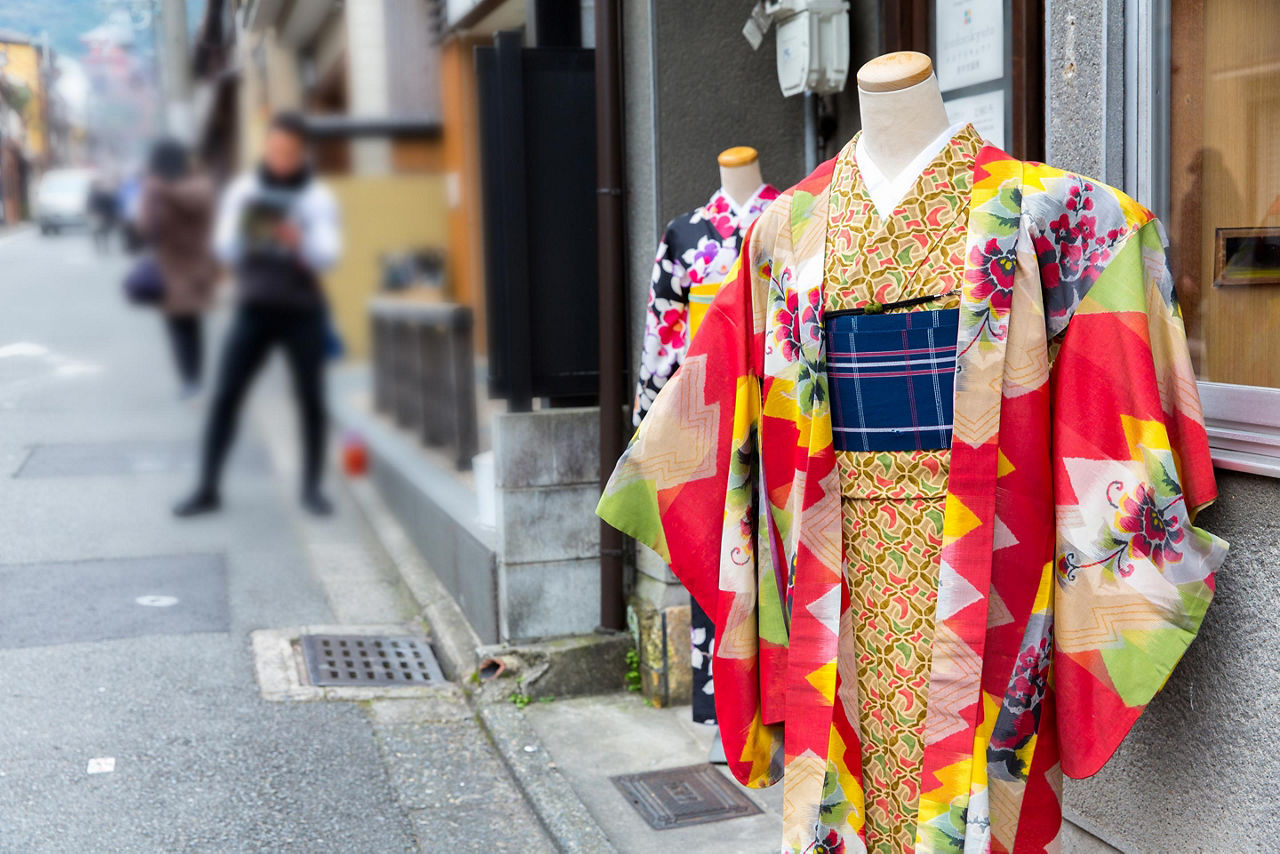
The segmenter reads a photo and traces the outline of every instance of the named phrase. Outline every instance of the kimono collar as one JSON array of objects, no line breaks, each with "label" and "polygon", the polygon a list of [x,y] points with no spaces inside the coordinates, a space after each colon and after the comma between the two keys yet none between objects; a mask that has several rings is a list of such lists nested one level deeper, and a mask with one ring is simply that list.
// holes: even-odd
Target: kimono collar
[{"label": "kimono collar", "polygon": [[726,238],[738,232],[745,231],[774,199],[779,195],[779,191],[767,183],[762,183],[740,206],[722,187],[717,190],[702,209],[707,220],[711,222],[721,236]]},{"label": "kimono collar", "polygon": [[946,144],[964,129],[968,123],[960,122],[949,127],[932,141],[896,176],[887,176],[875,163],[870,156],[861,133],[855,144],[855,157],[864,185],[874,204],[877,213],[882,220],[892,215],[924,169],[936,158]]}]

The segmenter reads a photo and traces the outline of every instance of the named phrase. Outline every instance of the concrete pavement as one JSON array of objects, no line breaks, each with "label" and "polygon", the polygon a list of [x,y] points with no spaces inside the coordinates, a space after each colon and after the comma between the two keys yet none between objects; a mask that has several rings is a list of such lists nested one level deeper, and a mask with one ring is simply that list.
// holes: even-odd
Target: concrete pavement
[{"label": "concrete pavement", "polygon": [[338,517],[321,523],[302,517],[295,504],[294,424],[277,361],[262,382],[241,431],[242,454],[226,485],[222,515],[180,523],[170,517],[169,505],[188,488],[201,407],[180,402],[159,317],[125,306],[118,291],[126,261],[94,255],[84,235],[47,238],[24,230],[0,237],[0,606],[0,852],[303,851],[307,852],[550,851],[552,847],[455,687],[446,686],[431,700],[287,703],[265,701],[257,688],[249,636],[253,630],[317,624],[410,623],[415,611],[390,563],[338,489]]}]

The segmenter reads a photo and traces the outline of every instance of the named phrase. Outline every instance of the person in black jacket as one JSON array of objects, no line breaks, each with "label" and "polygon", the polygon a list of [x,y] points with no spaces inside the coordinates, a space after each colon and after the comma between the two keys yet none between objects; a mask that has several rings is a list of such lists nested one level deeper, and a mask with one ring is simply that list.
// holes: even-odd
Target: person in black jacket
[{"label": "person in black jacket", "polygon": [[329,340],[328,311],[318,274],[337,264],[342,249],[338,203],[328,188],[312,175],[307,158],[307,130],[304,118],[296,114],[283,112],[272,119],[265,142],[263,159],[258,168],[237,178],[228,188],[221,202],[214,233],[214,253],[233,271],[240,301],[225,346],[205,433],[199,483],[192,494],[173,508],[176,515],[186,517],[220,509],[220,479],[246,392],[271,351],[277,346],[283,349],[290,366],[302,424],[303,456],[302,506],[317,515],[329,514],[332,508],[321,489],[327,429],[323,371]]}]

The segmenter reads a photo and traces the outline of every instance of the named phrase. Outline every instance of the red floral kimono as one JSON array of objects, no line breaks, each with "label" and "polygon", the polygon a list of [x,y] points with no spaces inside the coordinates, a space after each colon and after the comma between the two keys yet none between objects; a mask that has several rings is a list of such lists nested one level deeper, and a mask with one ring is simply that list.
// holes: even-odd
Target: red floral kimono
[{"label": "red floral kimono", "polygon": [[[1056,851],[1061,822],[1061,774],[1089,776],[1101,768],[1179,660],[1203,619],[1227,544],[1193,525],[1194,513],[1217,495],[1193,372],[1165,258],[1163,231],[1150,212],[1106,185],[981,146],[967,127],[931,169],[964,167],[944,191],[963,200],[953,217],[915,228],[921,246],[952,228],[964,232],[957,268],[960,302],[952,435],[928,605],[932,638],[926,676],[920,679],[919,758],[909,842],[892,848],[921,852]],[[869,732],[857,646],[873,613],[855,601],[849,575],[866,544],[841,509],[853,479],[834,449],[823,314],[836,300],[829,272],[854,267],[828,263],[845,205],[833,160],[781,196],[758,220],[677,373],[658,396],[599,503],[601,517],[660,553],[717,624],[716,703],[731,770],[748,787],[784,782],[783,852],[867,851],[867,807],[878,781],[862,764]],[[877,252],[886,236],[861,249],[881,266],[872,273],[901,283],[915,275],[911,251]]]}]

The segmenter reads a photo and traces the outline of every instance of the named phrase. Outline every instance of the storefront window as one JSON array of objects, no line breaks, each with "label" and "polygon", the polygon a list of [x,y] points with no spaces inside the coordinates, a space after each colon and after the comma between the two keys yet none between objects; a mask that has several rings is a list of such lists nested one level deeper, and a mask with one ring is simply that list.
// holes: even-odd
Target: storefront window
[{"label": "storefront window", "polygon": [[[1198,375],[1207,382],[1280,389],[1280,358],[1275,345],[1280,339],[1280,38],[1280,4],[1272,0],[1172,0],[1170,7],[1168,230],[1172,246],[1171,263]],[[1275,395],[1260,397],[1274,407]]]}]

